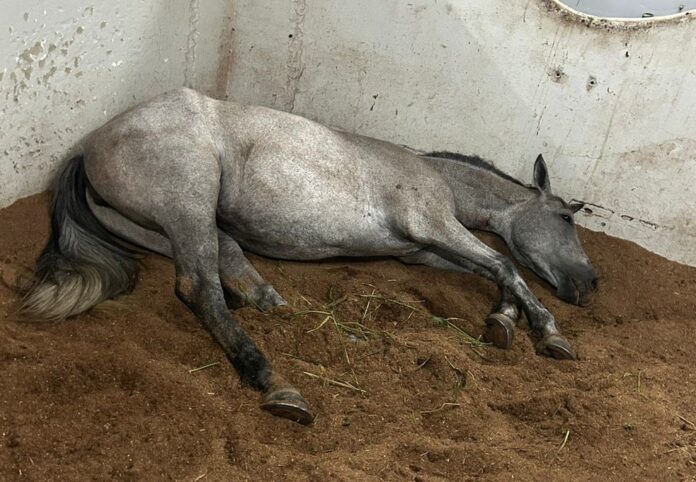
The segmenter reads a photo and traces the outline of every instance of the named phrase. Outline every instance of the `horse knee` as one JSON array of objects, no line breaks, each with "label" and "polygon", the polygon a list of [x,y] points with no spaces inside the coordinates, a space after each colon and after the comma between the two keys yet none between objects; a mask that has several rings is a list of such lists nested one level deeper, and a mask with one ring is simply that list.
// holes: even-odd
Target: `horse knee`
[{"label": "horse knee", "polygon": [[501,283],[504,287],[515,281],[518,274],[514,264],[510,259],[502,255],[496,257],[494,269],[492,270],[496,277]]}]

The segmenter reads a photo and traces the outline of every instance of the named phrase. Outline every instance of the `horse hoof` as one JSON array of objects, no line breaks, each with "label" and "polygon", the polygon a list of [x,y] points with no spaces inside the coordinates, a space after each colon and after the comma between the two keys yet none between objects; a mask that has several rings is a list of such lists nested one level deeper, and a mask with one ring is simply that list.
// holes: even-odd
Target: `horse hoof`
[{"label": "horse hoof", "polygon": [[515,330],[515,323],[511,318],[501,313],[491,313],[486,320],[486,330],[484,336],[485,340],[491,343],[495,346],[502,349],[510,349],[513,342]]},{"label": "horse hoof", "polygon": [[552,334],[547,336],[539,342],[538,349],[540,353],[554,358],[560,360],[576,360],[578,359],[576,354],[566,339],[560,335]]},{"label": "horse hoof", "polygon": [[258,289],[251,303],[261,311],[267,311],[274,307],[287,305],[287,303],[277,291],[270,285],[264,285]]},{"label": "horse hoof", "polygon": [[310,425],[315,417],[304,398],[294,389],[285,388],[270,393],[264,397],[261,408],[271,413],[272,415],[288,419],[304,425]]}]

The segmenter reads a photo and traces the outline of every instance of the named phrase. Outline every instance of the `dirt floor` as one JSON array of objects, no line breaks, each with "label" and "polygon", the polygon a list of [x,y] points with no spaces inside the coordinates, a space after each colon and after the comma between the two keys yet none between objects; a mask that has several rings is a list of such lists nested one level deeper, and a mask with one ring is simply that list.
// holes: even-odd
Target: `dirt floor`
[{"label": "dirt floor", "polygon": [[147,256],[135,291],[72,320],[51,324],[18,324],[10,314],[17,295],[7,286],[20,266],[31,266],[47,235],[47,196],[41,195],[23,200],[0,212],[0,267],[5,284],[0,284],[0,474],[2,480],[391,480],[696,480],[696,271],[653,255],[636,245],[584,230],[579,234],[601,277],[601,291],[587,309],[560,303],[548,287],[528,272],[524,274],[582,358],[577,362],[560,362],[537,356],[525,329],[518,332],[513,349],[507,352],[470,342],[456,327],[477,338],[482,333],[486,314],[497,299],[495,286],[477,277],[400,264],[393,260],[298,263],[251,257],[260,272],[293,305],[263,314],[249,307],[236,311],[238,319],[255,341],[300,390],[319,414],[313,426],[304,427],[258,410],[259,394],[241,386],[231,366],[201,325],[173,295],[173,264],[162,257]]}]

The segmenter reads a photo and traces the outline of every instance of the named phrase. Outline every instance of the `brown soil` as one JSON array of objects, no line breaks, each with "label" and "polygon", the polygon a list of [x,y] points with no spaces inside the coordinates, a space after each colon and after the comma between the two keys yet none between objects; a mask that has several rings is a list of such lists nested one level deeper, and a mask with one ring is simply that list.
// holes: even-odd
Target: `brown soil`
[{"label": "brown soil", "polygon": [[[483,333],[483,319],[498,296],[493,285],[477,277],[400,264],[391,260],[306,263],[283,262],[251,257],[261,273],[294,307],[264,314],[248,307],[235,312],[242,325],[281,370],[295,383],[319,414],[313,426],[306,428],[258,410],[259,394],[241,386],[233,370],[209,335],[173,294],[173,269],[170,260],[148,255],[135,291],[77,318],[54,324],[22,324],[10,314],[17,295],[0,283],[0,480],[424,480],[696,480],[696,417],[694,361],[696,352],[696,270],[672,263],[627,242],[582,230],[583,243],[602,278],[601,290],[589,308],[576,308],[556,300],[549,288],[529,273],[524,274],[539,297],[556,314],[560,327],[583,358],[577,362],[560,362],[537,356],[525,330],[519,331],[512,351],[470,346],[455,329],[439,326],[434,317],[367,294],[403,301],[423,300],[412,306],[441,317],[457,317],[452,323],[476,337]],[[31,266],[47,235],[46,195],[25,199],[0,212],[0,268],[7,283],[18,266]],[[310,333],[325,317],[320,314],[291,315],[293,310],[326,311],[331,299],[336,300],[334,314],[339,323],[360,322],[374,331],[365,341],[337,333],[332,321]],[[366,392],[327,384],[302,372],[346,382]],[[217,362],[213,367],[190,373],[190,369]]]}]

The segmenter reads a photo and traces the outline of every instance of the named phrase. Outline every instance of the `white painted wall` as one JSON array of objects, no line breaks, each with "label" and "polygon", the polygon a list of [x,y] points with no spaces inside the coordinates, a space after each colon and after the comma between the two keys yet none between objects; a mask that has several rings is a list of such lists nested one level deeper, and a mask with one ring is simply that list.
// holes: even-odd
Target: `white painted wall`
[{"label": "white painted wall", "polygon": [[634,241],[672,259],[696,265],[696,61],[696,22],[688,15],[662,20],[635,22],[610,22],[571,14],[552,0],[351,0],[236,0],[228,95],[237,100],[289,110],[332,125],[425,150],[445,149],[482,155],[515,176],[529,181],[534,158],[542,151],[550,165],[553,189],[560,195],[589,202],[593,214],[578,215],[580,224]]},{"label": "white painted wall", "polygon": [[553,186],[560,195],[593,203],[591,212],[580,216],[581,224],[635,241],[673,259],[696,265],[696,191],[696,56],[696,23],[687,15],[659,21],[612,22],[572,15],[551,0],[350,0],[129,0],[109,2],[3,0],[0,23],[0,207],[46,188],[57,167],[84,135],[119,112],[148,97],[183,84],[211,94],[293,111],[335,126],[424,149],[446,149],[483,155],[511,174],[529,180],[535,155],[543,151],[551,167]]},{"label": "white painted wall", "polygon": [[0,208],[17,199],[45,189],[68,153],[83,136],[119,112],[153,95],[186,84],[214,95],[219,83],[224,86],[226,72],[218,78],[219,59],[230,35],[220,36],[229,24],[228,2],[223,0],[124,0],[119,2],[66,0],[59,2],[44,0],[3,0],[0,21]]}]

